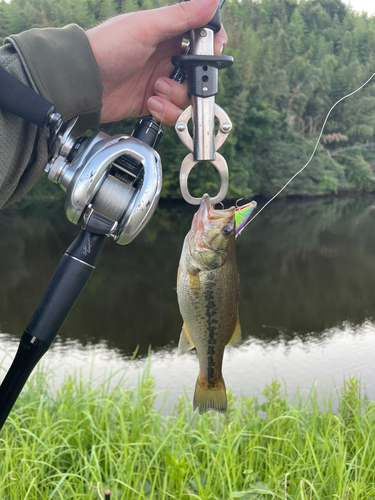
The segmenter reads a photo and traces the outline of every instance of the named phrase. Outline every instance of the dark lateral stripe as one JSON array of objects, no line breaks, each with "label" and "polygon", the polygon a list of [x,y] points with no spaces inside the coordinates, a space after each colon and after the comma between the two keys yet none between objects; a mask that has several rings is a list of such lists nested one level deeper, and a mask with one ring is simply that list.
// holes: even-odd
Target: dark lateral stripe
[{"label": "dark lateral stripe", "polygon": [[208,336],[207,357],[208,381],[209,385],[212,384],[215,379],[215,364],[216,342],[216,330],[218,321],[215,317],[217,310],[214,293],[216,286],[213,274],[208,274],[207,277],[206,288],[204,293],[205,305],[205,314],[207,322]]}]

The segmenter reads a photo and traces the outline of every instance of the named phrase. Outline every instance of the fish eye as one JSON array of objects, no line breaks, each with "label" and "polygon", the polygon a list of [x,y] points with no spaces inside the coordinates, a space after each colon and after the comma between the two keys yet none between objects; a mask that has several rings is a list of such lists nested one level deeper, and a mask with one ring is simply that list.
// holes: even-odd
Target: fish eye
[{"label": "fish eye", "polygon": [[233,229],[233,227],[229,225],[226,225],[222,230],[222,234],[226,236],[230,235]]}]

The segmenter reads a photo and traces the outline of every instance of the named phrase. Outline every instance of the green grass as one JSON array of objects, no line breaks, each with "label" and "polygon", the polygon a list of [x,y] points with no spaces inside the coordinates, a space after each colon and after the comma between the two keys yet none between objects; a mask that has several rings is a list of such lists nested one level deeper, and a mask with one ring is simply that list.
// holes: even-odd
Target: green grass
[{"label": "green grass", "polygon": [[240,498],[244,500],[301,499],[375,499],[375,404],[360,395],[360,382],[352,378],[345,382],[340,392],[334,392],[319,408],[315,389],[304,397],[297,395],[290,401],[276,382],[267,387],[259,400],[246,398],[237,400],[229,395],[229,410],[225,416],[210,413],[202,416],[192,413],[190,401],[181,399],[171,415],[163,416],[154,409],[155,392],[153,382],[146,373],[135,390],[124,390],[119,386],[110,391],[108,383],[99,386],[81,381],[78,375],[67,378],[58,392],[50,393],[45,376],[37,372],[22,394],[0,435],[0,500],[81,499],[104,499],[104,488],[111,488],[111,499],[215,499],[226,500]]}]

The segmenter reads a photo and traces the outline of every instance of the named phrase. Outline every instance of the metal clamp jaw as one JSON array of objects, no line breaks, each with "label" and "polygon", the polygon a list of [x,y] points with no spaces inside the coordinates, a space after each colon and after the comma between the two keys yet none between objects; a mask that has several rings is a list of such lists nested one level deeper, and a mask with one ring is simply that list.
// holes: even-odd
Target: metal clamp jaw
[{"label": "metal clamp jaw", "polygon": [[71,132],[77,119],[72,119],[67,125],[64,132],[60,136],[60,145],[56,155],[47,165],[48,179],[60,185],[66,193],[65,212],[69,220],[87,230],[111,236],[118,244],[124,245],[130,243],[145,226],[155,211],[160,195],[162,184],[162,171],[160,157],[154,149],[134,137],[123,135],[111,137],[101,131],[92,137],[77,141]]},{"label": "metal clamp jaw", "polygon": [[[193,139],[189,133],[188,128],[188,123],[192,116],[192,106],[189,106],[180,116],[175,128],[181,142],[192,152],[186,156],[182,163],[180,173],[180,187],[183,197],[188,203],[198,205],[202,198],[196,198],[190,195],[187,184],[189,174],[192,169],[200,160],[194,152],[194,144]],[[217,152],[226,139],[232,127],[232,124],[228,116],[221,107],[215,104],[214,110],[215,116],[219,123],[218,133],[214,138],[214,156],[213,160],[207,158],[219,173],[221,182],[221,186],[219,192],[215,197],[211,198],[211,203],[214,204],[221,202],[225,197],[227,193],[229,181],[228,170],[227,164],[223,156]],[[199,152],[199,143],[197,148]]]}]

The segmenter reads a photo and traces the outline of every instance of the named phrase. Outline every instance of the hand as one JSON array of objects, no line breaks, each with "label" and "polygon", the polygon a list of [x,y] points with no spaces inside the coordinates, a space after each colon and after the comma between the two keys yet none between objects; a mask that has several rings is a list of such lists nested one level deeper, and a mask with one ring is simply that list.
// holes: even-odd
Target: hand
[{"label": "hand", "polygon": [[[168,78],[174,68],[170,61],[172,56],[182,52],[182,36],[188,31],[205,25],[213,18],[218,5],[218,0],[191,0],[168,7],[120,15],[86,32],[90,44],[99,69],[103,86],[103,94],[101,118],[102,123],[117,121],[124,118],[146,115],[149,111],[158,120],[170,125],[174,124],[184,108],[189,105],[186,86],[172,81]],[[215,54],[220,54],[227,41],[226,33],[223,28],[215,36]]]}]

